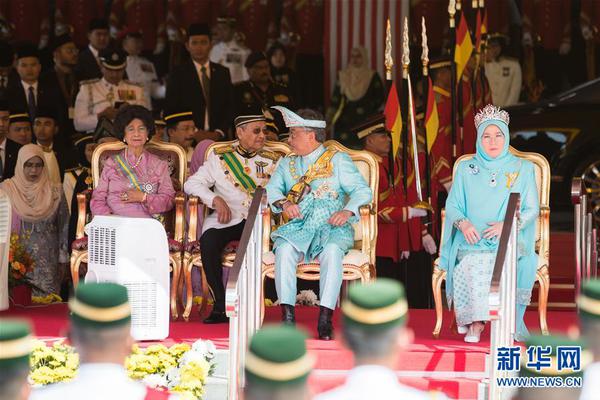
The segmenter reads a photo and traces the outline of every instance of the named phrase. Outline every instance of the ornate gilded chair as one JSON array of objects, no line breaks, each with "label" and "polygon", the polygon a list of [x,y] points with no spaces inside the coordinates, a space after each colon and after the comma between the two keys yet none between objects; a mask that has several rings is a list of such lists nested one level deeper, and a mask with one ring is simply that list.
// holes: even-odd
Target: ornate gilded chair
[{"label": "ornate gilded chair", "polygon": [[[200,253],[200,244],[197,238],[198,229],[202,229],[197,224],[199,212],[204,212],[205,218],[208,213],[208,207],[202,207],[197,196],[189,196],[188,201],[188,207],[189,213],[188,217],[189,223],[183,261],[184,282],[186,289],[186,297],[184,302],[185,306],[183,314],[183,318],[187,321],[191,312],[193,303],[192,282],[192,269],[195,267],[199,268],[201,274],[202,290],[202,302],[198,313],[202,316],[207,306],[210,289],[206,280],[206,276],[203,268]],[[222,266],[228,268],[232,267],[235,259],[235,250],[237,246],[237,242],[231,242],[227,247],[223,253],[222,260]],[[277,153],[284,157],[291,151],[287,143],[267,141],[264,146],[264,149]],[[228,141],[226,142],[216,142],[212,144],[206,149],[205,160],[212,151],[232,145],[235,141]]]},{"label": "ornate gilded chair", "polygon": [[[534,164],[536,183],[540,204],[540,213],[536,223],[536,233],[535,250],[538,256],[538,261],[536,277],[539,284],[538,299],[538,308],[541,331],[545,335],[549,334],[547,323],[547,309],[549,286],[549,260],[550,226],[549,220],[550,212],[549,204],[551,171],[549,164],[545,157],[537,153],[521,152],[510,146],[510,152],[516,156],[530,161]],[[442,325],[443,314],[442,293],[441,286],[446,276],[446,271],[439,269],[439,258],[434,261],[434,266],[432,278],[432,285],[434,297],[436,314],[436,324],[432,334],[435,338],[439,337]],[[468,154],[460,157],[454,164],[453,177],[456,172],[456,167],[460,161],[472,159],[475,154]],[[444,213],[442,209],[442,233],[444,229]],[[440,242],[444,242],[442,237]]]},{"label": "ornate gilded chair", "polygon": [[[332,147],[340,151],[348,153],[373,192],[373,202],[360,208],[359,222],[353,224],[355,237],[354,246],[345,256],[342,262],[343,266],[343,281],[359,280],[363,283],[369,282],[376,277],[375,264],[375,256],[377,232],[377,198],[379,178],[379,168],[376,160],[371,153],[364,151],[358,151],[349,149],[335,141],[331,140],[324,143],[324,147]],[[270,239],[271,229],[271,214],[268,207],[266,212],[263,216],[263,224],[264,228],[263,237],[262,296],[264,298],[264,289],[265,277],[274,278],[275,272],[275,257]],[[320,266],[318,260],[298,264],[296,273],[298,278],[311,281],[316,281],[320,279]],[[264,317],[264,299],[262,304],[262,314]]]},{"label": "ornate gilded chair", "polygon": [[[151,141],[146,144],[145,149],[155,155],[168,162],[174,187],[176,192],[174,209],[165,215],[165,227],[169,241],[169,249],[170,267],[172,275],[170,294],[171,317],[176,320],[178,316],[177,298],[182,266],[182,257],[184,233],[184,208],[185,198],[182,190],[187,174],[187,163],[185,150],[181,146],[172,143]],[[86,191],[77,195],[79,215],[77,223],[76,238],[72,245],[72,252],[70,261],[73,284],[76,288],[79,281],[79,268],[82,263],[87,263],[88,251],[88,241],[83,228],[91,219],[89,211],[89,201],[91,197],[91,191]],[[110,142],[99,145],[94,151],[91,162],[92,170],[93,187],[97,187],[105,160],[124,149],[126,145],[121,142]]]}]

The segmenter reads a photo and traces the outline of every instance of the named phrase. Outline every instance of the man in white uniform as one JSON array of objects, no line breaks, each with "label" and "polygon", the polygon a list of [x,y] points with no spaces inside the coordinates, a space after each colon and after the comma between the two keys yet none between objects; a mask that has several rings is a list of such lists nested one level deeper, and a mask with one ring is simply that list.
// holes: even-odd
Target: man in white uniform
[{"label": "man in white uniform", "polygon": [[100,118],[103,117],[113,121],[120,106],[124,104],[135,104],[150,108],[149,100],[145,97],[142,86],[123,79],[126,66],[126,54],[121,50],[108,48],[101,51],[99,55],[103,79],[94,79],[82,82],[75,103],[74,125],[76,130],[81,132],[92,133],[95,129]]},{"label": "man in white uniform", "polygon": [[219,31],[219,35],[223,40],[213,46],[210,53],[210,61],[221,64],[229,69],[231,78],[232,85],[249,79],[245,66],[246,59],[250,53],[250,50],[236,41],[234,27],[235,19],[231,18],[219,18],[217,28]]},{"label": "man in white uniform", "polygon": [[144,57],[140,56],[143,49],[142,33],[132,31],[127,33],[123,41],[123,48],[127,53],[127,65],[126,70],[128,79],[132,82],[136,83],[142,86],[144,90],[144,95],[150,104],[150,99],[161,99],[165,97],[166,91],[166,86],[158,80],[157,74],[153,63]]},{"label": "man in white uniform", "polygon": [[[94,400],[119,399],[137,400],[148,399],[165,399],[164,394],[158,394],[155,390],[148,388],[141,382],[130,380],[124,366],[126,357],[130,355],[132,346],[134,342],[130,334],[131,324],[131,311],[128,299],[127,289],[123,286],[113,283],[83,283],[78,286],[74,297],[69,302],[71,324],[69,338],[80,357],[80,365],[75,380],[42,387],[33,392],[29,400],[78,399]],[[176,399],[175,395],[170,395],[168,399]]]},{"label": "man in white uniform", "polygon": [[238,116],[235,120],[237,140],[231,146],[217,148],[208,155],[204,163],[198,170],[185,184],[184,189],[187,194],[198,196],[203,203],[214,211],[204,220],[200,245],[200,251],[208,283],[212,290],[215,300],[213,310],[204,323],[223,323],[228,321],[225,312],[225,291],[222,279],[221,259],[223,250],[229,242],[240,239],[254,191],[257,186],[265,186],[274,170],[279,157],[273,152],[262,150],[267,133],[264,115]]},{"label": "man in white uniform", "polygon": [[355,366],[349,373],[345,384],[335,389],[317,396],[316,400],[356,400],[361,399],[394,400],[398,399],[409,400],[444,399],[444,394],[424,392],[399,383],[398,378],[394,370],[402,349],[412,341],[413,333],[406,325],[408,307],[403,286],[399,282],[386,278],[381,278],[370,284],[350,286],[348,297],[342,305],[343,321],[343,341],[354,353]]},{"label": "man in white uniform", "polygon": [[522,76],[521,67],[518,60],[503,55],[503,50],[506,46],[507,36],[500,34],[491,34],[488,40],[488,47],[486,53],[485,73],[490,85],[493,104],[499,107],[506,107],[518,103],[522,84]]}]

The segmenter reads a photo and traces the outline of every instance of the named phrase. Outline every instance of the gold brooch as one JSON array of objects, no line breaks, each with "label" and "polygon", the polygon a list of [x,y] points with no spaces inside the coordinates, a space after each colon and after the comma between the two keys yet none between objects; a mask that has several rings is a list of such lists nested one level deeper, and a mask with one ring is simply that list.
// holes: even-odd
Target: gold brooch
[{"label": "gold brooch", "polygon": [[507,178],[507,180],[506,187],[510,189],[513,185],[517,178],[519,174],[519,172],[511,172],[509,173],[505,173],[505,175]]}]

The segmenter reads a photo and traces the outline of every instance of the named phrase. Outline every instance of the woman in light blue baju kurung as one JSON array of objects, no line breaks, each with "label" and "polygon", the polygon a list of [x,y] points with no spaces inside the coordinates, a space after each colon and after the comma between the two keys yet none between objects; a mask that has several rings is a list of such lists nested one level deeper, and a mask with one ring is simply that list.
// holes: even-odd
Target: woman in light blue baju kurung
[{"label": "woman in light blue baju kurung", "polygon": [[[480,323],[489,319],[488,303],[491,279],[499,241],[499,235],[491,238],[485,233],[495,226],[500,229],[505,216],[510,193],[517,193],[521,195],[518,225],[518,247],[516,317],[517,330],[515,339],[521,341],[529,334],[523,320],[525,308],[529,304],[532,287],[536,277],[537,257],[535,250],[535,224],[540,210],[533,163],[509,153],[509,126],[496,114],[497,119],[485,119],[477,128],[477,150],[474,158],[460,162],[446,204],[446,217],[440,262],[440,268],[447,271],[446,292],[449,306],[454,304],[457,324],[463,332],[476,323]],[[491,157],[484,148],[483,135],[489,125],[486,140],[491,141],[489,132],[494,131],[504,138],[503,147],[495,157]],[[471,223],[480,236],[470,244],[465,237],[465,225],[469,227]],[[474,333],[469,329],[465,341],[478,341],[480,331]]]}]

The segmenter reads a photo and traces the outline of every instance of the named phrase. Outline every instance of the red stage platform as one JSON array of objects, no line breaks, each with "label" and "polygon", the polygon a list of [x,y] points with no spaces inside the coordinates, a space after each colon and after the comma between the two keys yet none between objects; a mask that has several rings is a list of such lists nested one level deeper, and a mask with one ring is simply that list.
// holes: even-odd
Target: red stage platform
[{"label": "red stage platform", "polygon": [[[477,399],[477,385],[484,374],[485,356],[489,348],[489,329],[484,333],[481,344],[468,344],[463,342],[461,337],[452,335],[446,323],[439,339],[434,339],[431,334],[435,319],[434,310],[411,309],[409,315],[409,325],[415,332],[415,341],[400,357],[396,368],[400,380],[405,383],[423,389],[435,389],[444,391],[450,399]],[[311,339],[308,344],[310,350],[316,354],[318,361],[310,380],[311,386],[316,393],[339,385],[344,381],[346,372],[352,367],[352,355],[336,340],[327,342]],[[54,340],[65,336],[68,313],[66,303],[53,305],[14,309],[0,313],[1,317],[14,316],[29,318],[33,323],[36,335],[42,339]],[[215,325],[204,325],[199,320],[198,316],[194,311],[190,322],[177,321],[170,324],[170,337],[162,343],[167,345],[176,342],[191,342],[199,338],[212,340],[219,348],[228,348],[228,328],[227,324]],[[549,329],[554,333],[560,332],[565,333],[574,327],[577,321],[575,311],[550,311],[548,315]],[[318,307],[297,307],[297,315],[298,325],[303,327],[315,338]],[[529,310],[526,314],[526,320],[532,332],[538,331],[539,327],[537,312]],[[265,322],[277,323],[280,316],[280,307],[268,307]],[[339,326],[340,311],[336,313],[335,325]],[[449,314],[445,317],[445,322],[450,321]]]}]

